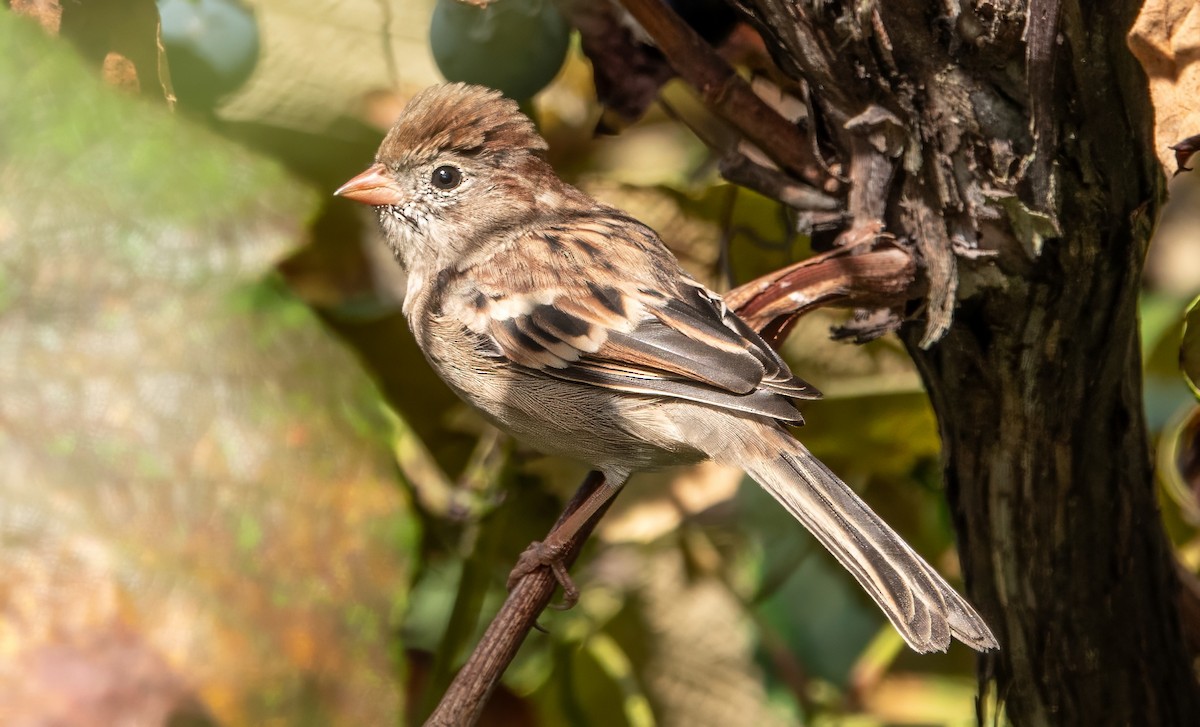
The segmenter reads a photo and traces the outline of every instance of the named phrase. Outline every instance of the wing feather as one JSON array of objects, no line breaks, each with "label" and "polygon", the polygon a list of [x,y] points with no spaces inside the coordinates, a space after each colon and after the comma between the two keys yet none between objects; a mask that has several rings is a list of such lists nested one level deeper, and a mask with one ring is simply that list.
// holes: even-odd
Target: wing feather
[{"label": "wing feather", "polygon": [[[488,338],[510,362],[565,380],[626,392],[688,400],[790,422],[803,421],[790,399],[819,397],[815,389],[792,374],[778,354],[722,303],[721,298],[686,276],[649,228],[639,227],[631,233],[632,245],[605,246],[606,236],[637,223],[623,217],[618,220],[589,220],[529,233],[473,267],[470,277],[475,288],[460,297],[464,302],[451,312],[461,317],[471,331]],[[522,255],[523,246],[547,246],[548,235],[553,238],[555,255]],[[599,270],[622,270],[621,275],[596,275]],[[599,260],[610,249],[618,259]]]}]

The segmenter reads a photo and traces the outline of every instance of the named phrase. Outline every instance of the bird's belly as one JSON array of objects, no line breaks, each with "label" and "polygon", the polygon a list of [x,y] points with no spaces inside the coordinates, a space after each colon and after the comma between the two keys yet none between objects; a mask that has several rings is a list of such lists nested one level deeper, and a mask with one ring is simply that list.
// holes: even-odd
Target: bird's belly
[{"label": "bird's belly", "polygon": [[633,471],[699,462],[705,456],[651,420],[660,404],[652,397],[615,392],[589,385],[555,379],[546,374],[525,370],[502,361],[473,351],[464,355],[461,349],[433,344],[426,352],[436,371],[456,393],[500,428],[524,443],[542,452],[578,460],[598,469]]}]

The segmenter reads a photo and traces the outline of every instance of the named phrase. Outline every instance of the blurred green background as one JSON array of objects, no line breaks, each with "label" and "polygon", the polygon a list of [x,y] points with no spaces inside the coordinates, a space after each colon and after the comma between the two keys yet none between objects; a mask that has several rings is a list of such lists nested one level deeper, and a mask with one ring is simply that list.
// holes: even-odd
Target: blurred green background
[{"label": "blurred green background", "polygon": [[[721,291],[811,253],[780,204],[721,182],[712,153],[669,110],[697,103],[674,81],[641,121],[616,136],[600,137],[591,69],[555,6],[541,0],[504,0],[486,12],[445,1],[162,0],[158,3],[107,0],[66,7],[57,26],[31,2],[0,17],[0,352],[0,724],[382,725],[415,723],[431,708],[503,598],[505,577],[524,545],[544,534],[584,473],[580,466],[523,451],[458,402],[421,360],[398,308],[402,276],[377,238],[372,213],[329,194],[370,162],[383,133],[412,93],[448,75],[502,86],[536,117],[563,177],[654,226],[693,274]],[[957,725],[974,723],[976,687],[972,654],[959,644],[944,656],[911,654],[862,591],[791,518],[736,471],[705,467],[637,477],[608,515],[573,573],[584,593],[577,609],[543,614],[483,720],[494,725]],[[819,312],[802,321],[784,349],[794,369],[827,395],[807,407],[802,439],[951,580],[958,576],[952,532],[941,493],[937,429],[916,374],[895,339],[857,347],[828,340],[842,314]],[[1200,286],[1195,222],[1182,217],[1153,251],[1143,310],[1147,413],[1157,433],[1165,515],[1185,566],[1200,567],[1196,407],[1178,367],[1185,306]],[[1195,315],[1182,360],[1200,370],[1200,316]],[[1175,197],[1196,201],[1194,174],[1175,179]]]}]

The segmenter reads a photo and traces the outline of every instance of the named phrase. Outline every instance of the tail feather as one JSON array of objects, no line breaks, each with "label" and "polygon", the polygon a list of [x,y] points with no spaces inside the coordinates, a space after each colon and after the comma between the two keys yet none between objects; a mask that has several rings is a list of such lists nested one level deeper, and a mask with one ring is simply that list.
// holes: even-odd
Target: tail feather
[{"label": "tail feather", "polygon": [[777,457],[740,463],[748,473],[795,517],[838,559],[870,594],[909,645],[918,652],[946,651],[953,636],[980,652],[999,647],[983,619],[955,590],[860,499],[852,490],[793,438],[787,437],[789,451]]}]

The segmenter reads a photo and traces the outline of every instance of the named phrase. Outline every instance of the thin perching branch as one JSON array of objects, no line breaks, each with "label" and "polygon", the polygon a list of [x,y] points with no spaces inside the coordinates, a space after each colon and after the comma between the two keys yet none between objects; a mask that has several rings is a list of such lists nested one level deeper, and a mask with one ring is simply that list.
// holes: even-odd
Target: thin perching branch
[{"label": "thin perching branch", "polygon": [[[460,727],[476,723],[489,697],[529,632],[535,627],[538,616],[550,602],[558,581],[547,567],[525,575],[511,591],[465,664],[454,679],[436,708],[425,723],[426,727]],[[552,528],[551,533],[582,505],[603,482],[603,474],[593,471],[585,479]],[[570,541],[564,557],[564,564],[569,567],[577,557],[588,537],[607,509],[607,503],[577,533]]]}]

